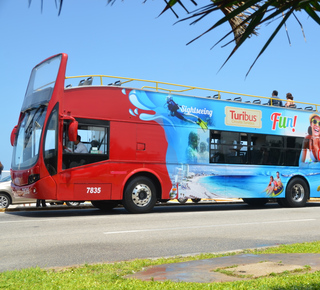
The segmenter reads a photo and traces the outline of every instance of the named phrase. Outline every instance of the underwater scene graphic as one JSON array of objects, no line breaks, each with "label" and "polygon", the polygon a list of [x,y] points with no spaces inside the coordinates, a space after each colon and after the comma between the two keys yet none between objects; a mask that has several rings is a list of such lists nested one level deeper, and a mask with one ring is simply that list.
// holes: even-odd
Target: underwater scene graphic
[{"label": "underwater scene graphic", "polygon": [[[285,113],[274,113],[270,107],[263,108],[259,105],[259,110],[249,108],[244,104],[240,104],[236,107],[226,106],[226,102],[209,100],[205,98],[192,98],[172,94],[135,90],[127,91],[123,89],[123,94],[127,94],[133,107],[129,109],[129,114],[145,122],[154,121],[164,128],[166,140],[168,144],[166,155],[167,169],[172,182],[171,198],[246,198],[285,197],[285,187],[292,176],[303,175],[309,182],[311,196],[320,197],[320,117],[316,114],[304,114],[303,118],[294,109]],[[300,167],[230,164],[226,165],[208,162],[215,156],[210,156],[210,130],[228,130],[251,133],[258,133],[263,126],[264,134],[283,135],[305,137],[301,150]],[[238,145],[234,144],[235,152]]]}]

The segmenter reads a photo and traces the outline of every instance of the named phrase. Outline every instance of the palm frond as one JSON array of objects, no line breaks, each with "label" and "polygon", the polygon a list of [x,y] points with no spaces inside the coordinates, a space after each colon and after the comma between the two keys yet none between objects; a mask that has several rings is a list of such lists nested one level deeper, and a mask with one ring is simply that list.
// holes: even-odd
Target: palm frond
[{"label": "palm frond", "polygon": [[278,26],[272,34],[261,50],[256,58],[250,67],[246,75],[247,77],[256,62],[258,59],[263,53],[272,41],[279,31],[289,17],[294,11],[294,8],[293,8],[288,12],[287,12],[283,18],[283,19],[279,24]]},{"label": "palm frond", "polygon": [[[218,11],[222,12],[223,16],[218,18],[213,25],[195,38],[188,42],[187,45],[198,39],[202,36],[215,29],[223,24],[228,23],[231,29],[219,40],[215,43],[213,47],[233,34],[232,39],[221,47],[234,43],[235,45],[229,56],[220,68],[221,69],[231,57],[239,48],[244,42],[254,35],[257,36],[262,24],[267,24],[270,22],[281,20],[279,24],[261,50],[254,62],[251,66],[247,74],[250,72],[253,66],[272,41],[281,28],[285,27],[289,43],[290,45],[290,39],[286,25],[286,21],[291,15],[296,19],[300,26],[305,40],[303,27],[299,20],[294,12],[305,11],[316,23],[320,25],[320,15],[316,12],[320,12],[320,0],[228,0],[206,0],[208,4],[203,5],[190,13],[184,4],[188,3],[197,6],[200,1],[194,0],[164,0],[165,6],[159,16],[170,9],[178,19],[179,16],[173,9],[178,3],[188,15],[176,22],[191,20],[190,25],[196,24],[207,17]],[[59,16],[62,10],[63,0],[54,0],[58,11]],[[112,5],[118,0],[106,0],[108,4]],[[41,12],[43,9],[44,0],[41,0]],[[27,0],[30,7],[32,0]],[[140,0],[144,3],[148,0]],[[215,15],[212,19],[216,19]]]}]

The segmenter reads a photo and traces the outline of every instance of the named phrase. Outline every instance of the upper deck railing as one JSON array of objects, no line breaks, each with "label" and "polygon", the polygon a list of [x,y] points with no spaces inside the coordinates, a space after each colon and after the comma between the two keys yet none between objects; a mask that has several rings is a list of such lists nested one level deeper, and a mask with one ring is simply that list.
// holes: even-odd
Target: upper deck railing
[{"label": "upper deck railing", "polygon": [[[139,79],[105,75],[83,75],[79,76],[70,76],[65,79],[74,82],[67,86],[67,88],[72,87],[72,88],[82,86],[95,85],[104,86],[121,86],[130,83],[130,88],[139,88],[143,90],[153,90],[157,92],[162,92],[183,94],[192,91],[193,94],[188,96],[194,96],[206,98],[221,99],[232,101],[265,105],[268,105],[268,100],[280,100],[267,97],[237,93],[219,90],[205,88],[199,87],[175,84],[171,83]],[[288,109],[300,109],[319,112],[320,105],[318,104],[304,102],[294,101],[296,108],[291,107]],[[285,104],[287,100],[283,99],[279,99]],[[103,81],[108,78],[108,80],[105,85]]]}]

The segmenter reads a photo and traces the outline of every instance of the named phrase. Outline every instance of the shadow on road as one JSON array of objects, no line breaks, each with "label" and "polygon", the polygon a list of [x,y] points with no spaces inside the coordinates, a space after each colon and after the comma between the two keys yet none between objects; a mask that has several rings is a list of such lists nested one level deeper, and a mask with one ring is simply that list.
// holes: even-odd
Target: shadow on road
[{"label": "shadow on road", "polygon": [[[150,214],[180,213],[187,212],[230,211],[259,210],[281,209],[286,210],[286,208],[282,208],[276,203],[267,203],[266,205],[258,207],[254,206],[250,206],[241,202],[236,202],[234,203],[200,203],[196,204],[192,203],[188,204],[161,204],[156,206]],[[31,208],[21,209],[14,211],[12,210],[4,212],[7,214],[32,218],[68,217],[81,216],[117,215],[130,215],[124,208],[120,206],[110,211],[105,212],[95,208],[86,206],[87,207],[67,208],[60,207],[49,208],[51,207],[43,208]],[[306,207],[320,207],[320,202],[308,202]],[[305,207],[300,208],[296,208],[296,210],[303,210]]]}]

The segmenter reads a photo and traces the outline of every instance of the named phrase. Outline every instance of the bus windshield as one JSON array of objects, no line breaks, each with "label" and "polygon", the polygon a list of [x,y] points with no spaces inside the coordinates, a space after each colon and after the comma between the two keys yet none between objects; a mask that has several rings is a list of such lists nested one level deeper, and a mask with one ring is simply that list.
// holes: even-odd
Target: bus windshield
[{"label": "bus windshield", "polygon": [[35,164],[38,159],[39,151],[40,139],[43,127],[47,109],[47,107],[43,105],[31,110],[26,111],[22,117],[15,145],[13,150],[12,169],[25,169],[30,167]]},{"label": "bus windshield", "polygon": [[42,104],[47,104],[51,98],[54,87],[59,69],[61,61],[62,55],[58,55],[45,61],[40,64],[33,69],[30,78],[26,93],[22,107],[21,112],[25,111],[31,108],[37,107]]}]

